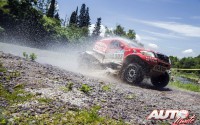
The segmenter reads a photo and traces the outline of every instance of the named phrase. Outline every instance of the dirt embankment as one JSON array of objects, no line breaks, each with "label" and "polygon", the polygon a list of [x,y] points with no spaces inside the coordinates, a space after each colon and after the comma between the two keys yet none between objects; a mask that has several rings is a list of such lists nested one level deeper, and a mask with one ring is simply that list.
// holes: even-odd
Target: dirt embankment
[{"label": "dirt embankment", "polygon": [[[1,84],[11,91],[15,86],[19,84],[23,84],[25,91],[29,92],[37,96],[42,97],[48,98],[52,100],[48,105],[41,105],[38,101],[30,100],[25,102],[21,104],[15,105],[15,111],[11,112],[13,117],[23,112],[29,112],[33,115],[38,114],[42,114],[48,112],[64,112],[68,109],[79,108],[79,109],[86,108],[90,108],[95,105],[99,105],[101,108],[98,113],[103,116],[108,116],[114,119],[120,120],[121,119],[131,124],[155,124],[155,121],[147,121],[146,118],[151,112],[152,110],[159,109],[180,109],[190,110],[191,114],[195,114],[197,118],[195,123],[200,125],[200,94],[192,92],[188,92],[174,89],[168,87],[162,90],[155,90],[152,86],[147,83],[142,83],[145,85],[138,86],[134,86],[124,83],[121,81],[112,81],[100,79],[95,78],[76,73],[71,72],[49,65],[44,64],[40,64],[36,62],[28,61],[22,58],[1,52],[0,55],[0,60],[3,64],[5,68],[11,72],[12,70],[20,72],[20,76],[16,78],[12,78],[10,81],[2,80],[1,78]],[[2,97],[0,100],[0,104],[2,107],[6,107],[7,103]],[[169,121],[173,123],[173,120]],[[12,120],[12,117],[9,118]],[[1,74],[2,76],[5,74]]]}]

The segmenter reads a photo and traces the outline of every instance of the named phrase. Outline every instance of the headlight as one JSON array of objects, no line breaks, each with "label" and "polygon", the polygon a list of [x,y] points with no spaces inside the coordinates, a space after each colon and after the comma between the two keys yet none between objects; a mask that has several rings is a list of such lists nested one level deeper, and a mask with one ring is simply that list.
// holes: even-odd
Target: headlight
[{"label": "headlight", "polygon": [[155,57],[155,54],[153,52],[147,51],[140,51],[140,53],[146,56]]}]

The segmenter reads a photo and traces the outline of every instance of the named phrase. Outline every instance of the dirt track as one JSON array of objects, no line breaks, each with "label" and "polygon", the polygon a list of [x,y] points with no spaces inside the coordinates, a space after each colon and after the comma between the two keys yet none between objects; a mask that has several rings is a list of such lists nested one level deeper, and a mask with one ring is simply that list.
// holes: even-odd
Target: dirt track
[{"label": "dirt track", "polygon": [[[1,52],[0,55],[0,59],[5,67],[10,70],[16,70],[20,72],[21,76],[8,83],[4,82],[3,84],[7,84],[7,87],[10,88],[19,83],[25,83],[25,90],[35,94],[53,99],[57,102],[55,106],[60,106],[64,104],[69,107],[88,108],[94,105],[100,105],[101,107],[99,114],[104,116],[108,116],[117,119],[122,119],[127,122],[131,124],[155,124],[155,121],[147,121],[146,118],[154,109],[183,109],[192,111],[190,114],[195,114],[197,117],[196,124],[200,125],[200,94],[192,92],[184,91],[168,87],[162,90],[156,90],[146,81],[140,86],[135,86],[124,83],[119,80],[112,80],[112,82],[107,79],[96,78],[76,73],[71,72],[46,64],[42,64],[35,62],[28,61],[20,57],[15,56]],[[93,89],[87,94],[83,93],[80,88],[83,84],[87,84]],[[66,86],[69,82],[74,84],[72,90],[73,91],[65,92],[62,88]],[[35,103],[28,103],[25,108],[20,110],[28,110],[32,107],[37,107]],[[42,113],[44,109],[39,110],[32,108],[33,112],[38,112]],[[101,89],[105,86],[111,88],[107,90]],[[173,123],[173,120],[169,121]]]}]

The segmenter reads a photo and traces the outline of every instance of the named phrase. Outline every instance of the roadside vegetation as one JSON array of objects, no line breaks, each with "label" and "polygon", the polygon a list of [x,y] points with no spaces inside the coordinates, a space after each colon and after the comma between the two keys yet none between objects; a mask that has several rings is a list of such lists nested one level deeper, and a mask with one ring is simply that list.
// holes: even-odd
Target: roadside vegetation
[{"label": "roadside vegetation", "polygon": [[[70,43],[77,44],[75,43],[80,43],[83,41],[92,41],[96,39],[100,38],[102,18],[101,17],[97,17],[94,29],[92,33],[88,30],[91,25],[90,9],[86,4],[82,4],[81,7],[74,8],[74,10],[71,15],[67,16],[63,20],[59,15],[59,4],[57,0],[0,0],[0,40],[6,42],[12,42],[13,39],[24,45],[34,47],[41,48],[45,48],[50,46],[59,45],[67,45]],[[125,30],[123,26],[117,25],[115,29],[111,31],[107,26],[106,29],[105,36],[110,36],[115,35],[127,38],[131,40],[135,39],[135,32],[133,29]]]},{"label": "roadside vegetation", "polygon": [[82,84],[81,88],[80,89],[81,91],[87,94],[91,91],[91,87],[90,86],[86,84]]},{"label": "roadside vegetation", "polygon": [[[105,125],[111,124],[114,125],[125,125],[124,121],[116,120],[112,119],[112,118],[100,116],[98,112],[102,108],[99,106],[94,106],[89,109],[72,109],[74,108],[67,109],[67,106],[64,112],[62,107],[57,107],[56,111],[55,112],[51,112],[48,107],[52,105],[54,108],[54,103],[53,103],[55,100],[41,96],[36,94],[32,94],[24,90],[26,83],[17,83],[16,85],[12,86],[7,86],[10,82],[10,80],[14,81],[16,77],[20,77],[20,72],[18,75],[14,75],[7,70],[3,65],[4,64],[0,62],[0,71],[1,75],[0,80],[0,102],[1,100],[0,109],[0,125],[15,124],[25,125],[30,124],[34,125],[43,124],[69,124],[74,125],[79,124],[86,125],[100,125],[98,124]],[[43,107],[47,107],[46,111],[38,114],[32,109],[32,111],[28,110],[26,110],[19,105],[30,104],[28,103],[33,102],[37,101],[41,108]],[[84,93],[88,93],[91,89],[91,87],[86,84],[82,84],[81,89]],[[73,88],[73,84],[74,83],[70,82],[64,87],[68,90],[66,91],[71,91]],[[36,110],[43,110],[38,108],[37,108]],[[11,72],[15,72],[17,71],[13,71]]]},{"label": "roadside vegetation", "polygon": [[174,86],[174,87],[187,90],[196,92],[200,92],[200,85],[198,84],[187,83],[186,85],[186,83],[182,83],[178,81],[174,81],[176,82],[170,82],[169,86],[170,84],[170,86]]},{"label": "roadside vegetation", "polygon": [[31,53],[29,56],[26,52],[23,52],[23,57],[27,60],[31,59],[29,60],[34,61],[37,59],[37,55],[35,53]]},{"label": "roadside vegetation", "polygon": [[[186,57],[179,59],[179,58],[174,56],[170,56],[170,59],[172,63],[172,67],[174,70],[179,69],[200,69],[200,55],[196,56],[198,57]],[[200,75],[200,70],[187,70],[189,71],[184,71],[174,72],[178,74],[176,75],[185,74],[184,76],[187,77],[194,78],[198,77],[199,79]]]}]

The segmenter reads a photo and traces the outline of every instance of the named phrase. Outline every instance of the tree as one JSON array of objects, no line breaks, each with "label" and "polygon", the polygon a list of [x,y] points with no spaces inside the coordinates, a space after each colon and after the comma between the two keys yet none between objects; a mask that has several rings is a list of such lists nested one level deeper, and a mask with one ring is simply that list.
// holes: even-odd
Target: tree
[{"label": "tree", "polygon": [[136,35],[134,30],[130,30],[130,28],[128,32],[126,35],[127,38],[133,40],[131,39],[135,39],[136,38],[135,34]]},{"label": "tree", "polygon": [[84,27],[85,25],[85,17],[86,9],[85,11],[86,5],[84,4],[83,3],[80,10],[79,21],[79,27]]},{"label": "tree", "polygon": [[101,18],[97,18],[97,21],[95,25],[94,30],[92,34],[93,37],[98,37],[99,36],[101,32],[100,33],[101,25]]},{"label": "tree", "polygon": [[61,23],[61,21],[58,11],[55,15],[55,19]]},{"label": "tree", "polygon": [[113,31],[111,30],[106,26],[105,29],[106,29],[105,33],[105,37],[112,36],[113,35]]},{"label": "tree", "polygon": [[50,6],[47,12],[47,16],[53,18],[55,13],[55,5],[56,1],[55,0],[51,0]]},{"label": "tree", "polygon": [[70,19],[69,24],[72,25],[76,25],[77,23],[77,16],[75,11],[73,11],[70,17]]},{"label": "tree", "polygon": [[124,27],[120,26],[122,25],[117,25],[115,30],[113,31],[115,35],[120,36],[125,36],[126,34],[125,30],[124,32]]},{"label": "tree", "polygon": [[45,0],[38,0],[37,2],[37,6],[36,6],[38,10],[40,10],[44,15],[46,12],[46,8],[45,8],[47,3],[45,3]]},{"label": "tree", "polygon": [[78,7],[77,5],[76,14],[76,24],[77,26],[79,21],[78,16]]},{"label": "tree", "polygon": [[85,15],[85,19],[84,23],[85,21],[85,26],[88,27],[91,23],[90,22],[89,9],[88,7],[87,7]]}]

